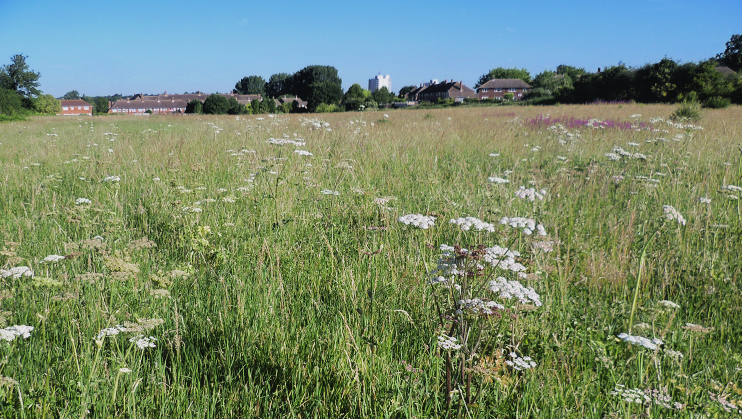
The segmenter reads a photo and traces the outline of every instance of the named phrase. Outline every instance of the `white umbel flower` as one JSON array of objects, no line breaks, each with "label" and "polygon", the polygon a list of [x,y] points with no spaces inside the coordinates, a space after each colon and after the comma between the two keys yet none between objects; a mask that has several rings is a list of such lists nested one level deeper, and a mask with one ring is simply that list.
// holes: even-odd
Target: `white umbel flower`
[{"label": "white umbel flower", "polygon": [[80,197],[82,198],[76,198],[75,204],[79,206],[82,205],[88,205],[92,203],[93,202],[89,199]]},{"label": "white umbel flower", "polygon": [[120,180],[121,180],[119,176],[106,176],[103,180],[103,182],[120,182]]},{"label": "white umbel flower", "polygon": [[680,224],[684,226],[686,225],[686,221],[682,215],[673,207],[669,205],[664,205],[663,210],[666,218],[671,221],[675,220]]},{"label": "white umbel flower", "polygon": [[42,260],[41,263],[55,263],[61,260],[65,259],[65,256],[55,255],[49,255]]},{"label": "white umbel flower", "polygon": [[459,350],[461,347],[461,345],[457,343],[459,341],[454,337],[450,337],[446,335],[442,335],[438,337],[438,345],[444,350]]},{"label": "white umbel flower", "polygon": [[17,266],[19,267],[14,267],[8,270],[4,270],[0,269],[0,275],[4,278],[11,277],[17,279],[23,277],[27,277],[34,278],[34,273],[30,268],[26,266]]},{"label": "white umbel flower", "polygon": [[19,325],[15,325],[0,330],[0,338],[9,342],[13,341],[16,337],[20,336],[26,339],[31,336],[30,332],[35,328],[31,326]]},{"label": "white umbel flower", "polygon": [[427,216],[420,214],[409,214],[398,218],[398,221],[402,222],[403,224],[410,225],[417,227],[421,229],[427,229],[435,225],[436,217],[431,216]]},{"label": "white umbel flower", "polygon": [[538,294],[532,287],[525,287],[517,281],[509,281],[503,277],[498,277],[498,279],[492,280],[487,284],[489,289],[501,298],[511,299],[516,297],[522,304],[532,303],[537,306],[542,306],[542,303]]},{"label": "white umbel flower", "polygon": [[464,217],[450,220],[449,223],[459,225],[462,231],[467,231],[473,228],[476,230],[481,231],[485,230],[489,232],[494,232],[495,230],[494,225],[485,222],[477,218],[473,217]]},{"label": "white umbel flower", "polygon": [[658,338],[649,339],[645,337],[640,336],[630,335],[626,333],[620,333],[617,337],[622,340],[631,344],[637,345],[651,350],[655,350],[664,343]]}]

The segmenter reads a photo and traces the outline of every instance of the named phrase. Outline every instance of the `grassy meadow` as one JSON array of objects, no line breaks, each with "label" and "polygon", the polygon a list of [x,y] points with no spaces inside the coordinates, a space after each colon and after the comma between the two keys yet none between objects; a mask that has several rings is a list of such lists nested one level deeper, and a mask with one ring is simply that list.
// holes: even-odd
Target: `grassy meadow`
[{"label": "grassy meadow", "polygon": [[[258,417],[523,418],[739,417],[742,410],[742,231],[740,197],[742,193],[742,107],[704,111],[702,120],[694,124],[669,122],[674,105],[603,105],[544,107],[489,107],[354,113],[259,116],[46,117],[0,124],[0,410],[5,417]],[[470,216],[468,231],[450,221]],[[409,225],[398,220],[407,214],[421,214]]]}]

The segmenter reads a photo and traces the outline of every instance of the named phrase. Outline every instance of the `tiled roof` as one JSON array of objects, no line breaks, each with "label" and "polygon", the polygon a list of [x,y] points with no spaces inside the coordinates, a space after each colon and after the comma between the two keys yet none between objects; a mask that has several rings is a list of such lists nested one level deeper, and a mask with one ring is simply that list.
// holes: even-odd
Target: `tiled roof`
[{"label": "tiled roof", "polygon": [[734,74],[738,74],[731,69],[731,68],[724,66],[720,66],[715,68],[717,71],[723,74],[727,75]]},{"label": "tiled roof", "polygon": [[76,106],[93,106],[90,104],[82,100],[76,99],[78,100],[61,100],[61,106],[67,107]]},{"label": "tiled roof", "polygon": [[493,79],[480,86],[477,90],[485,88],[530,88],[532,87],[521,79]]},{"label": "tiled roof", "polygon": [[463,84],[462,82],[452,82],[444,82],[432,85],[422,89],[418,94],[427,95],[448,92],[448,96],[452,98],[461,97],[476,97],[476,92]]}]

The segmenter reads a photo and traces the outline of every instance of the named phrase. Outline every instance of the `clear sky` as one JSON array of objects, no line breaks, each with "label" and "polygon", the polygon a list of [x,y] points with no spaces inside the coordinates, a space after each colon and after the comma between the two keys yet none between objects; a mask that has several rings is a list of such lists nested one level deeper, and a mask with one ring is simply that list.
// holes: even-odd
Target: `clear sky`
[{"label": "clear sky", "polygon": [[58,97],[73,89],[89,96],[138,93],[229,92],[243,76],[259,75],[266,79],[277,72],[293,73],[308,65],[330,65],[337,68],[345,89],[355,82],[367,89],[368,80],[380,72],[391,76],[393,90],[432,79],[454,79],[472,87],[480,76],[495,67],[528,68],[532,76],[563,63],[591,70],[623,62],[636,67],[668,57],[683,62],[704,60],[722,52],[732,35],[742,33],[742,0],[687,0],[499,1],[380,0],[365,2],[349,0],[282,1],[218,0],[145,1],[133,0],[103,1],[0,0],[0,65],[9,64],[11,55],[24,54],[31,69],[40,73],[41,90]]}]

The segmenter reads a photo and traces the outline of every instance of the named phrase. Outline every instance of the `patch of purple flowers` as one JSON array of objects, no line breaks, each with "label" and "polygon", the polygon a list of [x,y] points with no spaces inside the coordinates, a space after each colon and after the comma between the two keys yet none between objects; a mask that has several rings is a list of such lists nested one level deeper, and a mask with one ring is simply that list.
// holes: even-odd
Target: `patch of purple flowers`
[{"label": "patch of purple flowers", "polygon": [[625,121],[588,119],[582,119],[574,117],[562,117],[552,118],[548,116],[541,115],[541,116],[527,120],[528,124],[540,128],[545,128],[551,125],[560,124],[568,129],[576,129],[589,127],[592,128],[616,129],[623,130],[652,130],[654,126],[650,123],[638,121],[629,122]]}]

